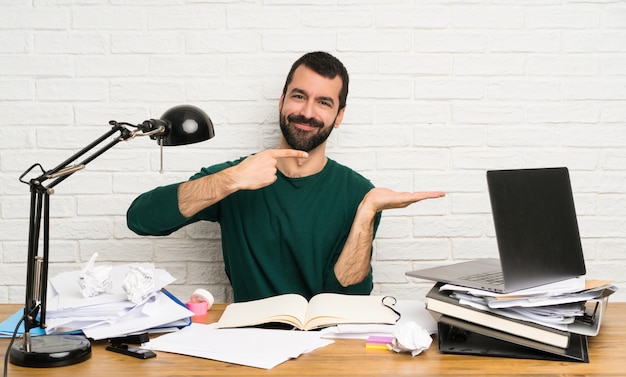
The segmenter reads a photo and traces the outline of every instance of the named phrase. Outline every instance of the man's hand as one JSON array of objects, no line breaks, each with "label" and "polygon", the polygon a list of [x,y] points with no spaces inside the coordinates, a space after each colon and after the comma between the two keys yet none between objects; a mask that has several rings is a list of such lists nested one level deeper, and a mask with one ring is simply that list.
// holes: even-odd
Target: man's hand
[{"label": "man's hand", "polygon": [[272,184],[276,181],[277,165],[279,159],[284,158],[304,158],[308,157],[308,153],[299,150],[289,149],[268,149],[248,157],[236,166],[232,167],[229,172],[230,178],[237,186],[241,190],[250,190],[259,189]]},{"label": "man's hand", "polygon": [[179,186],[178,195],[178,202],[179,210],[183,216],[190,217],[221,200],[227,196],[239,190],[253,190],[267,186],[275,182],[277,178],[277,167],[278,159],[285,158],[305,158],[309,156],[306,152],[292,149],[269,149],[248,157],[237,165],[198,179],[185,182]]},{"label": "man's hand", "polygon": [[367,193],[360,205],[365,206],[375,212],[379,212],[387,209],[404,208],[412,204],[423,200],[442,197],[445,196],[445,192],[396,192],[387,188],[374,188]]}]

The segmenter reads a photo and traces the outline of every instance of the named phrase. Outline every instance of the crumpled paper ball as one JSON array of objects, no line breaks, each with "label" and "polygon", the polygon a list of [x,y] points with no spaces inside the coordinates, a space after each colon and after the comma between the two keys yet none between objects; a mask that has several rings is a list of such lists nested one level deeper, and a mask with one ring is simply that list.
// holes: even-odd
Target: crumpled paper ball
[{"label": "crumpled paper ball", "polygon": [[122,287],[126,293],[128,300],[135,304],[139,304],[154,293],[155,287],[154,270],[135,265],[130,267],[130,269],[125,278]]},{"label": "crumpled paper ball", "polygon": [[424,350],[429,348],[433,340],[429,333],[415,322],[411,321],[404,323],[397,326],[393,333],[394,338],[392,344],[388,346],[392,350],[399,353],[402,352],[410,352],[414,356],[418,355]]},{"label": "crumpled paper ball", "polygon": [[113,285],[111,277],[112,267],[111,265],[103,266],[94,266],[98,253],[94,253],[85,267],[79,274],[79,284],[81,293],[83,297],[87,298],[96,296],[102,293],[111,293]]}]

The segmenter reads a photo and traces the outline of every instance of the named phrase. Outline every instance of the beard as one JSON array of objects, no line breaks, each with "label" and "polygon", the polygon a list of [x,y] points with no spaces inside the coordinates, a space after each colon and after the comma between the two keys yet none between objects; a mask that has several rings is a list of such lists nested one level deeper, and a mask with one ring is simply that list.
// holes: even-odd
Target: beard
[{"label": "beard", "polygon": [[[279,116],[279,123],[283,136],[288,144],[294,149],[300,150],[308,152],[316,148],[327,140],[331,133],[334,127],[335,121],[329,126],[324,126],[323,122],[318,121],[314,119],[292,114],[285,117],[282,113]],[[306,131],[302,130],[292,125],[293,122],[298,123],[307,124],[317,129],[318,130]]]}]

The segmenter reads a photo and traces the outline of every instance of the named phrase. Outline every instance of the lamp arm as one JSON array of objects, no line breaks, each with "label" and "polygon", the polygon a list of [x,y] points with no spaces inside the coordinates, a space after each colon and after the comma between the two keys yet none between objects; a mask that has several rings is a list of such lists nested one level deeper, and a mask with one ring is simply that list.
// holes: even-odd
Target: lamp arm
[{"label": "lamp arm", "polygon": [[[58,165],[52,169],[45,171],[38,177],[33,179],[29,182],[25,182],[23,179],[33,168],[39,166],[43,172],[43,168],[38,164],[33,165],[20,176],[20,180],[24,183],[31,184],[43,185],[43,182],[49,179],[56,179],[46,187],[48,189],[53,187],[75,172],[82,169],[87,164],[121,141],[126,140],[134,136],[134,133],[129,130],[125,127],[115,122],[110,130]],[[121,132],[120,136],[101,148],[79,164],[77,165],[70,165],[79,158],[99,145],[105,140],[118,132]]]},{"label": "lamp arm", "polygon": [[[30,204],[27,273],[24,318],[25,333],[33,328],[40,327],[45,328],[48,269],[49,257],[49,207],[50,195],[54,193],[54,187],[76,172],[83,169],[86,165],[120,142],[138,136],[157,136],[165,132],[165,127],[161,125],[154,127],[145,124],[137,126],[137,130],[132,131],[127,128],[128,124],[111,121],[112,128],[107,132],[54,168],[47,171],[39,164],[34,164],[19,177],[20,181],[29,185],[31,195]],[[106,144],[76,165],[70,165],[75,161],[95,148],[119,131],[121,135]],[[37,167],[44,173],[35,178],[25,181],[24,177]],[[42,220],[43,222],[43,256],[39,256],[39,243]],[[46,185],[43,183],[51,179],[53,180]],[[40,319],[36,320],[38,314]]]}]

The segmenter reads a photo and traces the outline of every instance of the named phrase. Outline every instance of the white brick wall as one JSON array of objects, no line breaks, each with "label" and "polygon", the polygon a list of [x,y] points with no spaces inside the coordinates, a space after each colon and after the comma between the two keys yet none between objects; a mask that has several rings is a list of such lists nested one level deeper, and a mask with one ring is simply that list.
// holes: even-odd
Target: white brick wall
[{"label": "white brick wall", "polygon": [[[155,186],[185,179],[201,167],[274,146],[278,137],[276,124],[277,102],[288,67],[307,50],[327,50],[342,59],[352,75],[345,123],[331,136],[329,155],[359,170],[376,184],[399,190],[445,190],[448,197],[384,213],[374,252],[375,292],[406,298],[421,298],[431,283],[408,280],[404,271],[465,259],[497,256],[484,175],[486,169],[555,166],[570,167],[589,277],[614,280],[619,286],[626,283],[626,92],[626,0],[456,0],[452,1],[362,0],[289,1],[281,0],[166,0],[147,2],[140,0],[40,0],[26,1],[2,0],[0,12],[0,303],[23,301],[29,196],[27,186],[18,182],[19,175],[35,161],[52,168],[109,129],[108,120],[140,123],[178,104],[189,103],[205,109],[216,125],[216,138],[205,143],[165,150],[165,174],[159,174],[159,149],[148,139],[136,139],[119,145],[58,186],[52,200],[51,273],[80,267],[96,251],[102,263],[155,262],[178,278],[171,290],[184,300],[196,287],[209,288],[220,302],[232,299],[222,264],[218,225],[196,223],[166,238],[138,237],[125,228],[125,210],[136,195]],[[626,301],[626,291],[617,293],[613,300]]]}]

